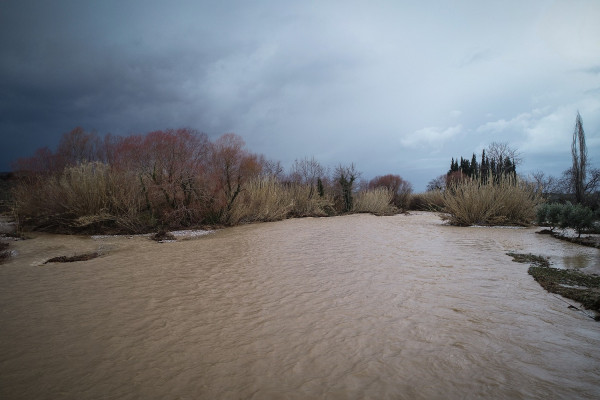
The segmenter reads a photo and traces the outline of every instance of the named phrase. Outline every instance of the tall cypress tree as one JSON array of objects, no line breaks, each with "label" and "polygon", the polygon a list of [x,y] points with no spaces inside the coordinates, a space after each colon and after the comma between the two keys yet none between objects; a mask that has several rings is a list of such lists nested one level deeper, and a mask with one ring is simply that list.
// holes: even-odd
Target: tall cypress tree
[{"label": "tall cypress tree", "polygon": [[473,153],[470,168],[470,172],[471,172],[470,176],[474,178],[477,178],[479,174],[479,168],[476,157],[475,153]]},{"label": "tall cypress tree", "polygon": [[480,176],[483,184],[487,183],[488,178],[489,168],[488,160],[486,157],[485,152],[485,148],[482,152],[481,162],[480,169]]},{"label": "tall cypress tree", "polygon": [[586,179],[587,151],[585,140],[585,133],[583,129],[582,120],[579,111],[577,114],[575,127],[573,132],[572,151],[572,157],[573,163],[572,170],[573,186],[576,202],[581,204],[584,200],[585,190],[584,183]]}]

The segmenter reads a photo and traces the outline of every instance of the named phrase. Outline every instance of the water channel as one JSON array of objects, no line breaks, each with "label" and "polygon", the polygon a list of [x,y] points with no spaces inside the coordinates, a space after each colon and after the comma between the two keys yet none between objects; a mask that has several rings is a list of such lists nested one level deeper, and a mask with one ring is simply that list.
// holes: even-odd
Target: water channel
[{"label": "water channel", "polygon": [[[223,229],[207,235],[169,243],[156,243],[145,237],[88,237],[36,234],[34,239],[10,243],[17,255],[0,267],[0,399],[296,399],[321,398],[342,399],[600,398],[600,324],[569,307],[564,299],[543,290],[527,273],[527,265],[513,262],[506,252],[534,253],[550,257],[552,264],[598,272],[600,252],[535,233],[536,228],[460,228],[447,226],[432,212],[388,217],[357,215],[328,218],[304,218]],[[43,264],[50,257],[79,254],[99,250],[101,257],[83,262]]]}]

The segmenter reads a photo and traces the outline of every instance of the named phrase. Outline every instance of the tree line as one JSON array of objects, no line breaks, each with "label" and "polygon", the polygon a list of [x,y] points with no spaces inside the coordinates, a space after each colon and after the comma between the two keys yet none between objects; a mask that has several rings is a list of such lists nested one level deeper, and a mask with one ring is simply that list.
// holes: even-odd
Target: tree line
[{"label": "tree line", "polygon": [[457,158],[456,162],[452,157],[449,171],[446,173],[450,181],[454,181],[467,177],[473,179],[480,179],[485,183],[489,179],[497,181],[502,177],[510,176],[516,179],[516,164],[515,160],[501,154],[497,156],[493,157],[486,156],[485,148],[481,156],[481,162],[478,162],[475,154],[473,153],[471,160],[460,157],[460,164]]},{"label": "tree line", "polygon": [[211,141],[206,134],[188,128],[163,130],[123,137],[108,134],[101,136],[78,127],[63,135],[55,151],[45,147],[38,149],[32,156],[15,160],[13,167],[19,182],[15,191],[16,211],[22,225],[39,229],[62,230],[97,230],[146,231],[160,227],[181,227],[208,224],[229,224],[310,215],[332,215],[360,210],[369,211],[371,206],[362,192],[378,190],[389,204],[383,206],[379,200],[380,212],[390,212],[394,207],[403,208],[413,187],[398,175],[388,175],[377,177],[367,182],[360,180],[360,174],[354,165],[339,165],[332,169],[324,167],[314,157],[296,160],[287,174],[279,161],[268,160],[262,155],[249,151],[240,135],[227,133]]},{"label": "tree line", "polygon": [[541,192],[551,201],[565,202],[569,201],[576,204],[583,204],[595,209],[600,208],[600,169],[590,167],[582,119],[579,111],[576,116],[572,137],[571,151],[572,165],[558,177],[549,175],[542,171],[537,171],[527,176],[519,176],[517,169],[522,161],[519,151],[505,142],[494,142],[482,151],[480,162],[474,153],[471,158],[451,158],[450,167],[445,174],[429,181],[427,187],[427,192],[439,190],[445,190],[446,186],[451,186],[469,179],[478,181],[484,185],[490,177],[494,183],[498,183],[501,177],[509,177],[514,181],[528,182],[535,186],[536,190]]}]

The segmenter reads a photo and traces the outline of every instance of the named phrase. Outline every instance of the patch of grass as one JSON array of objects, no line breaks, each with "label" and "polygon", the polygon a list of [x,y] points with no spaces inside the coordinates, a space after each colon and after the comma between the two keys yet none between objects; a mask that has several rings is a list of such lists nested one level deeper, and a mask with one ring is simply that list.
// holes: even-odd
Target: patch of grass
[{"label": "patch of grass", "polygon": [[506,254],[512,257],[514,262],[524,263],[528,263],[536,265],[540,267],[549,267],[549,263],[548,259],[541,256],[530,254],[526,254],[514,253],[510,252]]},{"label": "patch of grass", "polygon": [[[554,293],[581,303],[587,309],[600,312],[600,276],[591,274],[586,274],[574,269],[560,269],[549,267],[549,263],[547,259],[543,257],[530,254],[506,253],[513,258],[513,261],[523,263],[531,263],[528,272],[544,289],[551,293]],[[600,316],[596,316],[595,319],[600,321]]]},{"label": "patch of grass", "polygon": [[52,258],[43,263],[45,264],[50,263],[65,263],[70,262],[85,261],[99,257],[99,253],[95,252],[91,252],[93,253],[87,253],[78,255],[70,256],[61,256]]},{"label": "patch of grass", "polygon": [[541,286],[548,291],[576,301],[580,303],[587,309],[600,312],[600,276],[594,275],[588,275],[576,270],[564,270],[553,268],[535,266],[531,266],[528,271]]}]

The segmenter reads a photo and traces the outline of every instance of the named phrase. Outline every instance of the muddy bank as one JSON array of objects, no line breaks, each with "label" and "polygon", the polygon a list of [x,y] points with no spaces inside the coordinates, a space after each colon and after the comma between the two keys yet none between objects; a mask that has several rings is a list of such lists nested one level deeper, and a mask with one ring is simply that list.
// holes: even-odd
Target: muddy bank
[{"label": "muddy bank", "polygon": [[[541,256],[530,254],[507,253],[515,262],[531,264],[527,272],[548,292],[557,294],[580,303],[584,308],[597,312],[589,317],[599,321],[600,319],[600,276],[595,274],[586,273],[573,269],[566,269],[552,268],[548,259]],[[578,309],[575,305],[570,305],[573,309]]]}]

